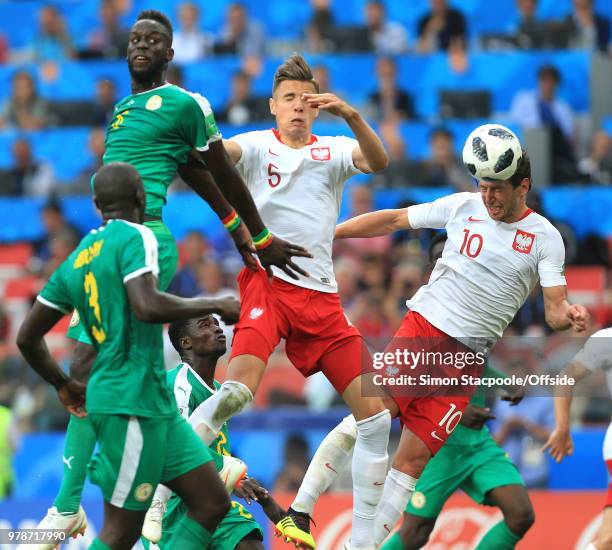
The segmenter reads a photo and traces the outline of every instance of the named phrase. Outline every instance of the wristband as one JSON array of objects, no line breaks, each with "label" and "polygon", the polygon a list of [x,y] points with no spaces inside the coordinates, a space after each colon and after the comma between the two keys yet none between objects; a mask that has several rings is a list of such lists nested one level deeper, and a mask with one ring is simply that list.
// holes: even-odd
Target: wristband
[{"label": "wristband", "polygon": [[253,242],[257,250],[261,250],[264,249],[270,245],[273,239],[273,236],[267,228],[263,228],[265,229],[253,238]]},{"label": "wristband", "polygon": [[241,219],[234,209],[230,214],[221,220],[224,226],[230,233],[235,231],[240,225]]}]

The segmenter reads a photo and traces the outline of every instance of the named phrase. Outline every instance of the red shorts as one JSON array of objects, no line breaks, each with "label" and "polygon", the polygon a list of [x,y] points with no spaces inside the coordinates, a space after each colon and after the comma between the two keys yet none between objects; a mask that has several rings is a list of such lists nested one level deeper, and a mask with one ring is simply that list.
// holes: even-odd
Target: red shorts
[{"label": "red shorts", "polygon": [[252,271],[244,268],[238,276],[241,304],[240,318],[234,330],[231,358],[246,354],[255,356],[266,362],[282,337],[286,340],[286,353],[293,365],[306,377],[321,370],[339,393],[343,393],[351,381],[361,374],[362,368],[369,368],[371,361],[369,353],[358,330],[350,324],[343,311],[337,293],[326,293],[297,286],[276,278],[270,283],[264,270]]},{"label": "red shorts", "polygon": [[608,460],[606,460],[606,464],[608,469],[610,480],[609,484],[608,485],[608,490],[606,500],[604,504],[604,508],[608,507],[612,507],[612,459]]},{"label": "red shorts", "polygon": [[[460,388],[451,395],[441,385],[427,389],[415,389],[411,395],[391,393],[392,398],[398,404],[401,423],[418,436],[434,454],[442,447],[458,424],[474,390],[470,388]],[[434,326],[417,312],[410,311],[404,318],[400,327],[386,350],[391,351],[407,347],[413,347],[415,351],[442,351],[452,353],[473,353],[467,347]],[[458,377],[466,371],[450,366],[445,374],[449,377]],[[417,377],[425,371],[420,368],[410,373]],[[433,375],[441,373],[434,368],[426,373]],[[473,370],[469,373],[477,372]]]}]

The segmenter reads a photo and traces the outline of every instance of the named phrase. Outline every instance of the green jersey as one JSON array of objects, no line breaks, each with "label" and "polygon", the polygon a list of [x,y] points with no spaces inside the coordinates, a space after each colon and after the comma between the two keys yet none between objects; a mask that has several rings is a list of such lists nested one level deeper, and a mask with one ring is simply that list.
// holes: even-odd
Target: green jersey
[{"label": "green jersey", "polygon": [[103,158],[104,164],[118,161],[127,162],[137,169],[142,178],[146,194],[146,211],[148,215],[161,217],[162,208],[166,201],[167,190],[175,175],[178,165],[186,162],[189,151],[193,149],[204,151],[208,149],[210,143],[221,139],[209,102],[201,95],[189,92],[173,84],[166,84],[157,88],[128,96],[116,104],[113,118],[107,127],[105,143],[106,151]]},{"label": "green jersey", "polygon": [[[173,391],[180,414],[187,420],[196,408],[210,397],[222,386],[214,379],[212,388],[205,382],[192,367],[185,363],[180,363],[178,366],[166,373],[166,379],[169,388]],[[229,456],[231,453],[227,423],[225,423],[219,433],[217,438],[211,443],[210,448],[218,454]]]},{"label": "green jersey", "polygon": [[159,275],[157,241],[149,227],[121,220],[110,220],[105,225],[88,233],[74,251],[52,276],[38,297],[43,304],[68,314],[73,308],[78,311],[81,321],[97,352],[87,386],[86,407],[89,413],[120,414],[154,418],[168,418],[176,415],[176,404],[166,385],[163,358],[162,325],[140,322],[132,312],[124,285],[130,280],[148,272]]}]

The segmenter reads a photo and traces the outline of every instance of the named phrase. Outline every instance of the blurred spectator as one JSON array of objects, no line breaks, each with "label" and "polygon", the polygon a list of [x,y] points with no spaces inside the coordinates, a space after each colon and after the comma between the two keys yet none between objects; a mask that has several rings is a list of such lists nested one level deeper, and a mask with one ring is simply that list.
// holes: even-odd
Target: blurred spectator
[{"label": "blurred spectator", "polygon": [[537,7],[537,0],[516,0],[516,5],[519,16],[517,27],[515,30],[518,34],[527,33],[534,23],[537,23],[536,13]]},{"label": "blurred spectator", "polygon": [[0,64],[3,64],[7,62],[9,58],[9,51],[7,42],[5,37],[1,32],[0,35]]},{"label": "blurred spectator", "polygon": [[406,29],[399,22],[386,21],[386,11],[384,3],[378,0],[371,0],[366,4],[365,11],[365,15],[367,27],[372,45],[375,52],[379,54],[388,55],[405,53],[408,49],[408,42]]},{"label": "blurred spectator", "polygon": [[577,177],[573,148],[572,144],[574,135],[574,113],[570,106],[563,100],[557,97],[557,90],[561,80],[561,75],[557,68],[551,65],[542,65],[538,72],[538,90],[518,92],[513,99],[510,110],[510,118],[524,129],[537,128],[547,128],[551,135],[551,160],[553,171],[553,181],[557,183],[571,181]]},{"label": "blurred spectator", "polygon": [[[312,67],[312,73],[315,80],[319,85],[320,92],[323,93],[332,91],[329,79],[329,71],[326,66],[321,64],[317,64]],[[319,117],[321,116],[322,112],[320,112]]]},{"label": "blurred spectator", "polygon": [[610,41],[610,21],[606,18],[594,12],[592,0],[573,0],[573,5],[574,9],[572,14],[568,15],[567,22],[571,24],[572,30],[573,45],[577,47],[592,50],[598,49],[603,52],[607,51]]},{"label": "blurred spectator", "polygon": [[182,88],[184,88],[183,82],[184,82],[183,70],[180,66],[174,63],[171,63],[168,68],[166,75],[166,80],[170,83]]},{"label": "blurred spectator", "polygon": [[93,105],[93,113],[92,117],[94,121],[95,125],[105,126],[112,120],[114,113],[114,106],[118,99],[117,97],[116,86],[114,81],[108,78],[98,79],[96,86],[96,92],[95,101]]},{"label": "blurred spectator", "polygon": [[216,119],[220,122],[225,122],[239,126],[247,124],[251,122],[265,120],[270,118],[270,112],[268,98],[254,97],[251,90],[251,77],[246,73],[242,71],[237,71],[232,78],[230,96],[222,111],[221,110]]},{"label": "blurred spectator", "polygon": [[90,132],[88,142],[89,153],[92,155],[92,163],[86,168],[82,172],[68,190],[72,194],[83,195],[87,195],[91,194],[91,178],[103,164],[103,157],[105,150],[105,132],[104,128],[93,128]]},{"label": "blurred spectator", "polygon": [[[67,248],[69,248],[67,256],[78,243],[80,239],[80,232],[76,227],[68,222],[64,216],[60,203],[53,198],[45,204],[41,210],[41,217],[46,233],[45,237],[37,243],[35,254],[39,262],[45,262],[51,259],[55,256],[55,262],[62,256]],[[63,241],[60,245],[54,248],[54,243],[59,240]],[[72,247],[70,249],[70,243],[72,243]]]},{"label": "blurred spectator", "polygon": [[430,138],[431,157],[425,164],[424,171],[425,169],[425,185],[430,186],[452,186],[455,191],[473,191],[474,187],[471,179],[461,160],[457,156],[455,152],[453,136],[450,131],[442,128],[438,128],[431,133]]},{"label": "blurred spectator", "polygon": [[377,341],[379,346],[374,345],[375,348],[379,348],[381,343],[386,342],[392,337],[397,323],[395,316],[390,319],[385,308],[385,292],[384,288],[377,288],[362,293],[358,296],[355,304],[351,310],[351,320],[362,336],[368,341]]},{"label": "blurred spectator", "polygon": [[100,16],[101,26],[92,32],[89,38],[89,49],[86,53],[86,57],[101,57],[105,59],[117,59],[125,57],[129,38],[129,30],[121,25],[120,18],[120,13],[117,5],[116,0],[102,0],[100,7]]},{"label": "blurred spectator", "polygon": [[39,12],[39,31],[34,39],[31,50],[28,53],[28,57],[37,63],[46,62],[59,62],[74,57],[74,52],[71,39],[66,29],[65,21],[55,6],[51,5],[45,5]]},{"label": "blurred spectator", "polygon": [[0,126],[7,125],[26,130],[36,130],[44,127],[51,122],[50,114],[47,102],[38,96],[34,80],[32,76],[28,71],[20,70],[13,75],[12,82],[12,88],[10,97],[5,100],[0,110]]},{"label": "blurred spectator", "polygon": [[330,5],[330,0],[310,0],[310,2],[313,13],[312,17],[306,28],[306,36],[308,49],[313,52],[322,52],[331,49],[330,40],[336,27]]},{"label": "blurred spectator", "polygon": [[358,288],[361,290],[383,290],[387,287],[389,280],[389,276],[383,259],[383,255],[370,252],[366,252],[361,255],[361,268],[358,277]]},{"label": "blurred spectator", "polygon": [[232,54],[244,57],[254,56],[261,59],[265,52],[265,33],[262,26],[257,22],[249,18],[245,7],[239,3],[233,3],[228,5],[225,24],[221,33],[214,46],[214,52],[217,54]]},{"label": "blurred spectator", "polygon": [[196,230],[192,230],[186,234],[180,246],[182,263],[182,267],[178,271],[174,277],[169,287],[168,291],[179,296],[186,297],[192,297],[197,295],[200,291],[197,280],[197,271],[198,267],[210,254],[211,250],[210,246],[200,231]]},{"label": "blurred spectator", "polygon": [[593,138],[590,152],[586,157],[579,161],[578,166],[578,170],[585,178],[590,183],[596,183],[609,185],[612,181],[612,139],[605,131],[600,130],[595,133]]},{"label": "blurred spectator", "polygon": [[448,62],[451,73],[457,76],[469,77],[468,71],[470,67],[468,53],[465,40],[461,38],[452,41],[447,51],[448,53]]},{"label": "blurred spectator", "polygon": [[0,171],[0,195],[9,196],[47,196],[54,186],[54,174],[52,165],[46,162],[42,162],[36,161],[33,157],[30,143],[25,139],[17,139],[12,146],[13,165],[8,170]]},{"label": "blurred spectator", "polygon": [[449,7],[446,0],[430,0],[431,8],[431,12],[422,17],[418,24],[418,50],[422,52],[429,52],[437,50],[447,50],[453,40],[460,39],[465,41],[467,37],[466,22],[462,13],[458,10]]},{"label": "blurred spectator", "polygon": [[358,293],[358,274],[360,267],[359,262],[344,256],[341,256],[334,261],[334,271],[336,280],[338,287],[338,293],[340,297],[342,305],[344,309],[349,309]]},{"label": "blurred spectator", "polygon": [[210,259],[199,263],[196,268],[196,280],[199,292],[211,298],[229,296],[236,296],[236,291],[230,288],[225,285],[225,276],[218,262]]},{"label": "blurred spectator", "polygon": [[[546,488],[548,483],[549,467],[547,458],[541,451],[541,447],[547,440],[554,425],[554,410],[551,396],[540,395],[528,395],[517,406],[512,406],[506,401],[499,401],[494,405],[493,414],[497,417],[492,426],[492,432],[495,440],[508,454],[510,459],[517,467],[528,488]],[[531,373],[524,369],[515,369],[511,372],[521,377]]]},{"label": "blurred spectator", "polygon": [[369,96],[369,101],[375,113],[375,116],[378,120],[385,121],[389,119],[404,118],[402,119],[414,118],[414,112],[412,99],[406,91],[398,87],[397,82],[397,66],[395,61],[389,57],[382,57],[377,60],[376,69],[378,89]]},{"label": "blurred spectator", "polygon": [[177,63],[187,63],[197,61],[208,55],[212,51],[213,41],[212,36],[200,30],[199,23],[199,18],[200,14],[198,6],[194,3],[190,2],[186,2],[179,5],[178,11],[179,27],[174,33],[173,44],[173,48],[175,52],[174,59]]},{"label": "blurred spectator", "polygon": [[545,314],[544,301],[540,285],[536,284],[528,296],[525,302],[518,311],[509,325],[509,329],[506,333],[516,332],[516,334],[534,337],[550,334],[551,330],[546,323]]},{"label": "blurred spectator", "polygon": [[49,244],[50,255],[43,263],[39,274],[46,282],[52,275],[73,251],[80,241],[71,229],[67,228],[57,232]]},{"label": "blurred spectator", "polygon": [[273,490],[274,493],[295,493],[299,489],[304,476],[309,465],[309,448],[308,443],[301,434],[295,433],[288,436],[285,442],[284,451],[284,464],[276,479]]},{"label": "blurred spectator", "polygon": [[400,129],[397,123],[392,120],[388,120],[380,124],[379,131],[381,137],[385,145],[389,159],[389,163],[386,169],[373,175],[373,185],[376,187],[402,187],[409,183],[415,185],[419,183],[414,181],[415,174],[410,171],[416,164],[409,161],[407,151],[407,147],[403,138],[400,133]]}]

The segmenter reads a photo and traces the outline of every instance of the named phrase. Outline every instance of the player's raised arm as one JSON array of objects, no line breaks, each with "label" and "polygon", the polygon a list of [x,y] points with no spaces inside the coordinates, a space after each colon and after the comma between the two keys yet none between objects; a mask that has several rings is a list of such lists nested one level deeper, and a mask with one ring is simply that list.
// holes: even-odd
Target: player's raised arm
[{"label": "player's raised arm", "polygon": [[62,403],[70,413],[79,416],[85,416],[85,385],[67,376],[52,357],[44,340],[44,335],[64,316],[64,312],[37,301],[29,312],[20,328],[17,338],[17,345],[24,358],[41,377],[54,386]]},{"label": "player's raised arm", "polygon": [[388,165],[388,157],[382,142],[376,133],[356,109],[334,94],[330,93],[307,93],[302,96],[309,105],[325,110],[344,119],[352,130],[359,144],[353,151],[353,162],[358,169],[365,173],[375,172],[385,169]]},{"label": "player's raised arm", "polygon": [[181,298],[167,293],[161,292],[157,289],[157,281],[151,273],[144,273],[128,280],[125,285],[130,305],[136,317],[143,322],[156,323],[170,322],[198,317],[210,314],[219,314],[225,323],[232,324],[238,321],[240,305],[237,299],[231,297],[218,299],[198,298]]},{"label": "player's raised arm", "polygon": [[571,327],[577,332],[583,332],[586,328],[590,316],[587,310],[584,306],[575,304],[570,304],[567,299],[567,288],[564,284],[559,286],[543,287],[543,291],[545,311],[545,318],[548,325],[554,330],[564,330]]},{"label": "player's raised arm", "polygon": [[348,220],[338,225],[335,232],[335,239],[362,237],[373,237],[388,234],[400,230],[410,228],[407,208],[401,209],[392,209],[384,210],[363,214]]},{"label": "player's raised arm", "polygon": [[253,254],[257,252],[252,242],[251,235],[246,226],[240,219],[221,191],[204,163],[193,155],[190,155],[187,162],[179,167],[178,171],[182,179],[202,198],[207,202],[219,217],[228,231],[243,259],[244,264],[249,268],[255,270],[259,266]]}]

